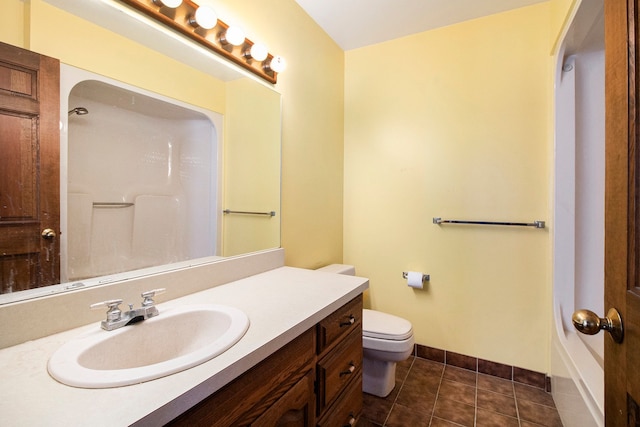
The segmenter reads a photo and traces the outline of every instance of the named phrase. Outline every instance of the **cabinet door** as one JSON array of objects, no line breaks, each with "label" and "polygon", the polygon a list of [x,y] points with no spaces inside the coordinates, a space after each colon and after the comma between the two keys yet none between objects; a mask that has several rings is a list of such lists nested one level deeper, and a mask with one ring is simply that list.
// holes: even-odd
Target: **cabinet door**
[{"label": "cabinet door", "polygon": [[[284,398],[292,388],[300,386],[300,381],[311,373],[313,378],[315,361],[314,349],[315,339],[314,330],[310,329],[269,357],[226,386],[216,392],[168,424],[172,427],[224,427],[253,425],[264,413],[269,411],[279,400]],[[313,388],[311,393],[313,402]],[[316,406],[311,401],[310,405]]]},{"label": "cabinet door", "polygon": [[313,381],[314,373],[310,370],[304,377],[259,417],[252,425],[252,427],[309,427],[314,425],[314,411],[313,404],[314,400]]},{"label": "cabinet door", "polygon": [[318,420],[317,427],[351,427],[356,425],[362,411],[363,402],[362,389],[362,383],[361,372],[357,377],[348,385],[346,389],[324,413]]}]

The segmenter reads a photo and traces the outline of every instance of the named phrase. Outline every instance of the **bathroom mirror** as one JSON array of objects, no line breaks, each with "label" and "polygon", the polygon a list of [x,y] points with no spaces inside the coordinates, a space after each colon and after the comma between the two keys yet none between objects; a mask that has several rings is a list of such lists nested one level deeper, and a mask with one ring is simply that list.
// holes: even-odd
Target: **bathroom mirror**
[{"label": "bathroom mirror", "polygon": [[[281,97],[274,87],[261,81],[222,59],[174,36],[140,21],[139,17],[124,13],[110,1],[71,2],[56,0],[44,0],[52,5],[125,36],[215,77],[224,83],[226,97],[224,114],[215,118],[216,112],[202,111],[179,100],[157,99],[155,94],[147,93],[125,83],[110,95],[96,95],[116,82],[90,74],[68,83],[75,91],[68,97],[61,93],[61,206],[77,205],[93,211],[92,217],[118,214],[124,214],[130,231],[136,221],[132,211],[137,199],[147,211],[166,212],[152,221],[139,221],[139,236],[154,236],[154,231],[167,227],[177,211],[176,197],[162,198],[168,195],[148,185],[145,191],[134,191],[134,198],[121,197],[111,200],[108,188],[103,188],[106,199],[86,198],[83,179],[73,173],[74,156],[80,158],[96,148],[81,147],[79,152],[69,153],[65,132],[82,132],[83,119],[97,118],[101,108],[111,109],[118,98],[130,98],[131,102],[149,103],[156,112],[158,122],[180,118],[208,129],[209,135],[204,138],[214,143],[206,154],[187,150],[182,163],[190,161],[201,166],[203,159],[216,163],[220,169],[206,172],[196,180],[222,191],[207,191],[205,228],[188,227],[200,213],[190,214],[189,219],[177,221],[180,226],[188,228],[187,233],[199,238],[205,234],[211,237],[186,256],[175,257],[155,248],[153,238],[127,242],[125,246],[154,256],[159,262],[132,264],[93,273],[85,271],[68,274],[63,270],[60,284],[40,288],[0,295],[1,304],[63,292],[216,261],[221,258],[280,247],[280,122]],[[82,229],[88,222],[77,217],[60,222],[64,234],[69,234],[80,254],[88,236],[70,228]],[[83,259],[69,260],[68,239],[61,250],[62,269],[68,269],[70,261],[82,270]],[[137,153],[151,163],[157,160],[158,151],[152,148],[145,153]],[[112,239],[114,253],[102,252],[114,258],[122,257],[122,248],[118,249]],[[193,185],[194,199],[204,199],[200,186]],[[204,173],[195,169],[179,171],[183,175]],[[82,80],[95,80],[92,84],[75,85]],[[150,175],[147,184],[157,181],[157,176]],[[66,115],[75,108],[86,108],[88,115],[82,109]],[[174,102],[174,106],[166,108],[165,101]],[[158,231],[156,238],[169,236]],[[103,245],[100,251],[109,251],[108,245]],[[61,77],[63,86],[65,69],[64,64]],[[133,102],[131,90],[138,92]],[[162,167],[166,173],[167,163],[161,161]],[[190,133],[186,128],[175,132]],[[120,114],[126,114],[126,109],[121,108]],[[173,144],[164,142],[165,148]],[[108,205],[117,202],[120,206]]]}]

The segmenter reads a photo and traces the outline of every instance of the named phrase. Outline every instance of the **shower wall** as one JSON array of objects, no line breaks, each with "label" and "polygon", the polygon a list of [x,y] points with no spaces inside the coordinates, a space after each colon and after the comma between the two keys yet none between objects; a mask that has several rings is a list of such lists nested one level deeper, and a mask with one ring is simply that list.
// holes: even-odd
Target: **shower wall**
[{"label": "shower wall", "polygon": [[[604,73],[604,48],[583,51],[574,57],[575,63],[576,131],[576,178],[575,257],[576,261],[575,278],[575,308],[587,308],[596,312],[602,311],[604,306],[604,233],[605,157],[605,135],[604,118],[605,114]],[[580,339],[584,341],[601,363],[604,357],[604,334],[594,335],[579,334]]]},{"label": "shower wall", "polygon": [[216,219],[216,165],[217,153],[215,128],[209,119],[201,113],[177,106],[101,82],[89,80],[76,84],[69,96],[69,110],[82,106],[90,112],[85,115],[70,114],[68,118],[67,247],[67,280],[71,281],[207,256],[216,255],[217,242]]},{"label": "shower wall", "polygon": [[572,313],[579,309],[588,309],[599,313],[604,310],[604,232],[605,138],[604,120],[605,116],[604,35],[603,2],[599,0],[591,2],[583,2],[578,9],[557,54],[557,69],[555,79],[555,145],[554,212],[553,325],[551,361],[552,393],[564,426],[604,426],[604,334],[591,336],[577,333],[571,322]]}]

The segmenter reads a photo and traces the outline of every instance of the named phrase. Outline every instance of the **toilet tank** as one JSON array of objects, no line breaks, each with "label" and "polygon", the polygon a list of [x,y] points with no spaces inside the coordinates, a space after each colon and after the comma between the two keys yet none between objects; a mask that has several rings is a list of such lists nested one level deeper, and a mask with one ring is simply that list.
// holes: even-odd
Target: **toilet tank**
[{"label": "toilet tank", "polygon": [[324,271],[324,272],[355,276],[355,267],[351,265],[339,264],[331,264],[324,267],[317,269],[317,271]]}]

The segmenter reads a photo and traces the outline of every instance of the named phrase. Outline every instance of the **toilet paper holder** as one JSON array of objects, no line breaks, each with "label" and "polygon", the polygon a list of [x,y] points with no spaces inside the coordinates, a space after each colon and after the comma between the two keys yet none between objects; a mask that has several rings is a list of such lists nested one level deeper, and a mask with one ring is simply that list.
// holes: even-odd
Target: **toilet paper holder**
[{"label": "toilet paper holder", "polygon": [[[423,274],[422,276],[422,280],[423,282],[431,280],[430,279],[430,275],[428,274]],[[403,279],[407,279],[408,277],[408,272],[402,272],[402,275]]]}]

